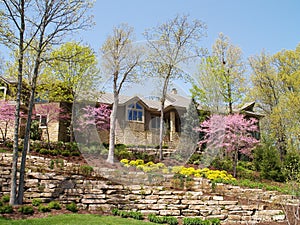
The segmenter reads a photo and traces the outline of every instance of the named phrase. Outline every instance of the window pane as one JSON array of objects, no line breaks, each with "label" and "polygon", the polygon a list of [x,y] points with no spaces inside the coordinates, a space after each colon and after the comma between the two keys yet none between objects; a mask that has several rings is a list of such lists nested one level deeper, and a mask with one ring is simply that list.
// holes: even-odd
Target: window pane
[{"label": "window pane", "polygon": [[128,110],[128,120],[132,120],[132,110]]},{"label": "window pane", "polygon": [[136,121],[137,121],[137,111],[133,111],[133,120]]},{"label": "window pane", "polygon": [[141,105],[137,103],[136,104],[136,109],[143,109]]},{"label": "window pane", "polygon": [[134,108],[134,104],[130,104],[129,106],[128,104],[128,108]]},{"label": "window pane", "polygon": [[142,121],[143,114],[142,111],[138,111],[138,121]]},{"label": "window pane", "polygon": [[40,126],[47,126],[47,116],[41,116],[41,122]]}]

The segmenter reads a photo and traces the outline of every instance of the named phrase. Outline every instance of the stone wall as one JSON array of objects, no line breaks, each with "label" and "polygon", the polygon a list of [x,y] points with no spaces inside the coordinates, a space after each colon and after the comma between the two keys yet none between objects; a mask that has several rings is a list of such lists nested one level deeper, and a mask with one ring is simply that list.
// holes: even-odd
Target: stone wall
[{"label": "stone wall", "polygon": [[[127,184],[118,184],[101,176],[95,172],[84,177],[79,165],[75,165],[64,161],[58,161],[36,157],[29,156],[27,166],[25,199],[25,203],[31,203],[33,198],[40,198],[45,202],[57,200],[65,204],[74,201],[83,209],[87,209],[92,211],[107,212],[116,207],[120,209],[138,210],[145,214],[153,213],[159,215],[170,215],[178,217],[200,217],[204,219],[211,218],[220,218],[224,223],[255,224],[258,222],[285,221],[285,215],[275,202],[290,199],[292,202],[292,197],[282,196],[274,192],[263,191],[258,189],[245,189],[238,187],[229,186],[220,184],[213,188],[209,180],[199,178],[195,179],[192,187],[188,190],[178,190],[170,189],[167,180],[163,182],[166,185],[151,186]],[[0,195],[8,194],[10,190],[11,155],[2,153],[0,156]]]}]

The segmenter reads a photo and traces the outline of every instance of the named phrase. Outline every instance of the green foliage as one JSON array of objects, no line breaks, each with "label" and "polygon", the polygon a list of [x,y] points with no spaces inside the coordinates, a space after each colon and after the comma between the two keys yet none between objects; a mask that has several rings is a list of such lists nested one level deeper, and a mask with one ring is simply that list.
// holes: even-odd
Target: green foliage
[{"label": "green foliage", "polygon": [[3,195],[1,199],[2,202],[4,203],[8,203],[10,199],[10,196],[8,195]]},{"label": "green foliage", "polygon": [[116,216],[119,216],[123,218],[132,218],[138,220],[143,220],[144,218],[142,213],[138,211],[126,211],[120,210],[116,208],[115,208],[113,209],[112,210],[112,214]]},{"label": "green foliage", "polygon": [[25,206],[22,206],[17,210],[23,214],[28,215],[32,215],[34,212],[34,210],[32,206],[28,206],[24,205]]},{"label": "green foliage", "polygon": [[39,126],[39,121],[35,120],[33,120],[31,124],[30,133],[30,139],[35,140],[41,140],[42,134],[42,130]]},{"label": "green foliage", "polygon": [[148,220],[151,222],[155,223],[162,224],[177,225],[178,223],[178,222],[177,218],[169,216],[157,216],[154,214],[149,214],[148,216]]},{"label": "green foliage", "polygon": [[199,165],[202,159],[202,155],[198,153],[194,153],[190,158],[188,162],[188,164],[190,164]]},{"label": "green foliage", "polygon": [[11,205],[5,204],[1,206],[0,207],[0,214],[11,213],[13,213],[13,207]]},{"label": "green foliage", "polygon": [[38,206],[41,205],[42,201],[42,200],[38,198],[34,198],[32,201],[32,205],[34,206]]},{"label": "green foliage", "polygon": [[200,218],[183,218],[183,225],[219,225],[221,224],[219,219],[214,218],[212,219],[203,220]]},{"label": "green foliage", "polygon": [[47,212],[50,212],[51,210],[51,208],[47,205],[39,205],[38,210],[40,212],[45,212],[43,213]]},{"label": "green foliage", "polygon": [[296,181],[299,179],[300,171],[300,156],[299,152],[293,151],[289,151],[286,156],[284,160],[283,168],[283,172],[287,180],[289,181],[291,180]]},{"label": "green foliage", "polygon": [[260,175],[262,178],[281,182],[285,180],[284,176],[282,173],[281,167],[282,167],[280,159],[280,155],[278,151],[271,143],[266,142],[256,148],[254,152],[254,166],[259,172],[260,170]]},{"label": "green foliage", "polygon": [[81,165],[79,169],[82,174],[86,176],[90,176],[91,175],[93,171],[93,167],[88,165]]},{"label": "green foliage", "polygon": [[233,171],[232,160],[228,158],[220,159],[222,158],[217,157],[212,161],[211,165],[212,167],[219,170],[232,171]]},{"label": "green foliage", "polygon": [[62,208],[59,202],[55,201],[53,201],[49,203],[48,206],[50,209],[60,210]]},{"label": "green foliage", "polygon": [[78,212],[78,208],[75,202],[73,202],[71,203],[66,205],[66,209],[70,211],[76,213],[74,212]]}]

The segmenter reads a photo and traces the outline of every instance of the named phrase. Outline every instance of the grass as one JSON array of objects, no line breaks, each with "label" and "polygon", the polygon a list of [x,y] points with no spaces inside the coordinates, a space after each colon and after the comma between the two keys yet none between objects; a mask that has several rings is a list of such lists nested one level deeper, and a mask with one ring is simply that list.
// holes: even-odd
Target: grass
[{"label": "grass", "polygon": [[127,224],[134,225],[155,225],[155,223],[140,221],[132,219],[126,219],[117,217],[109,216],[104,216],[89,214],[64,214],[66,215],[51,216],[44,218],[31,219],[21,220],[8,220],[1,217],[0,218],[0,224],[3,225],[83,225],[81,224],[88,225],[100,224],[103,225],[129,225]]}]

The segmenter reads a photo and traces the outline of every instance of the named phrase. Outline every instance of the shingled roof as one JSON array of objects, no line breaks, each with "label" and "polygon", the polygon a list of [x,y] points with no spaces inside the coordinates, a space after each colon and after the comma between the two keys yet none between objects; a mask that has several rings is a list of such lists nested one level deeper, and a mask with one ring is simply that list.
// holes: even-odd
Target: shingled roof
[{"label": "shingled roof", "polygon": [[[154,110],[160,110],[160,101],[158,97],[157,100],[149,99],[146,97],[132,96],[128,96],[120,95],[119,98],[119,104],[122,105],[134,100],[143,102],[144,105],[148,108]],[[168,94],[166,100],[165,104],[165,108],[170,107],[183,108],[187,108],[191,101],[191,100],[183,96],[182,96],[175,94]],[[112,105],[113,103],[113,94],[111,93],[104,93],[99,97],[98,102],[100,103]]]}]

